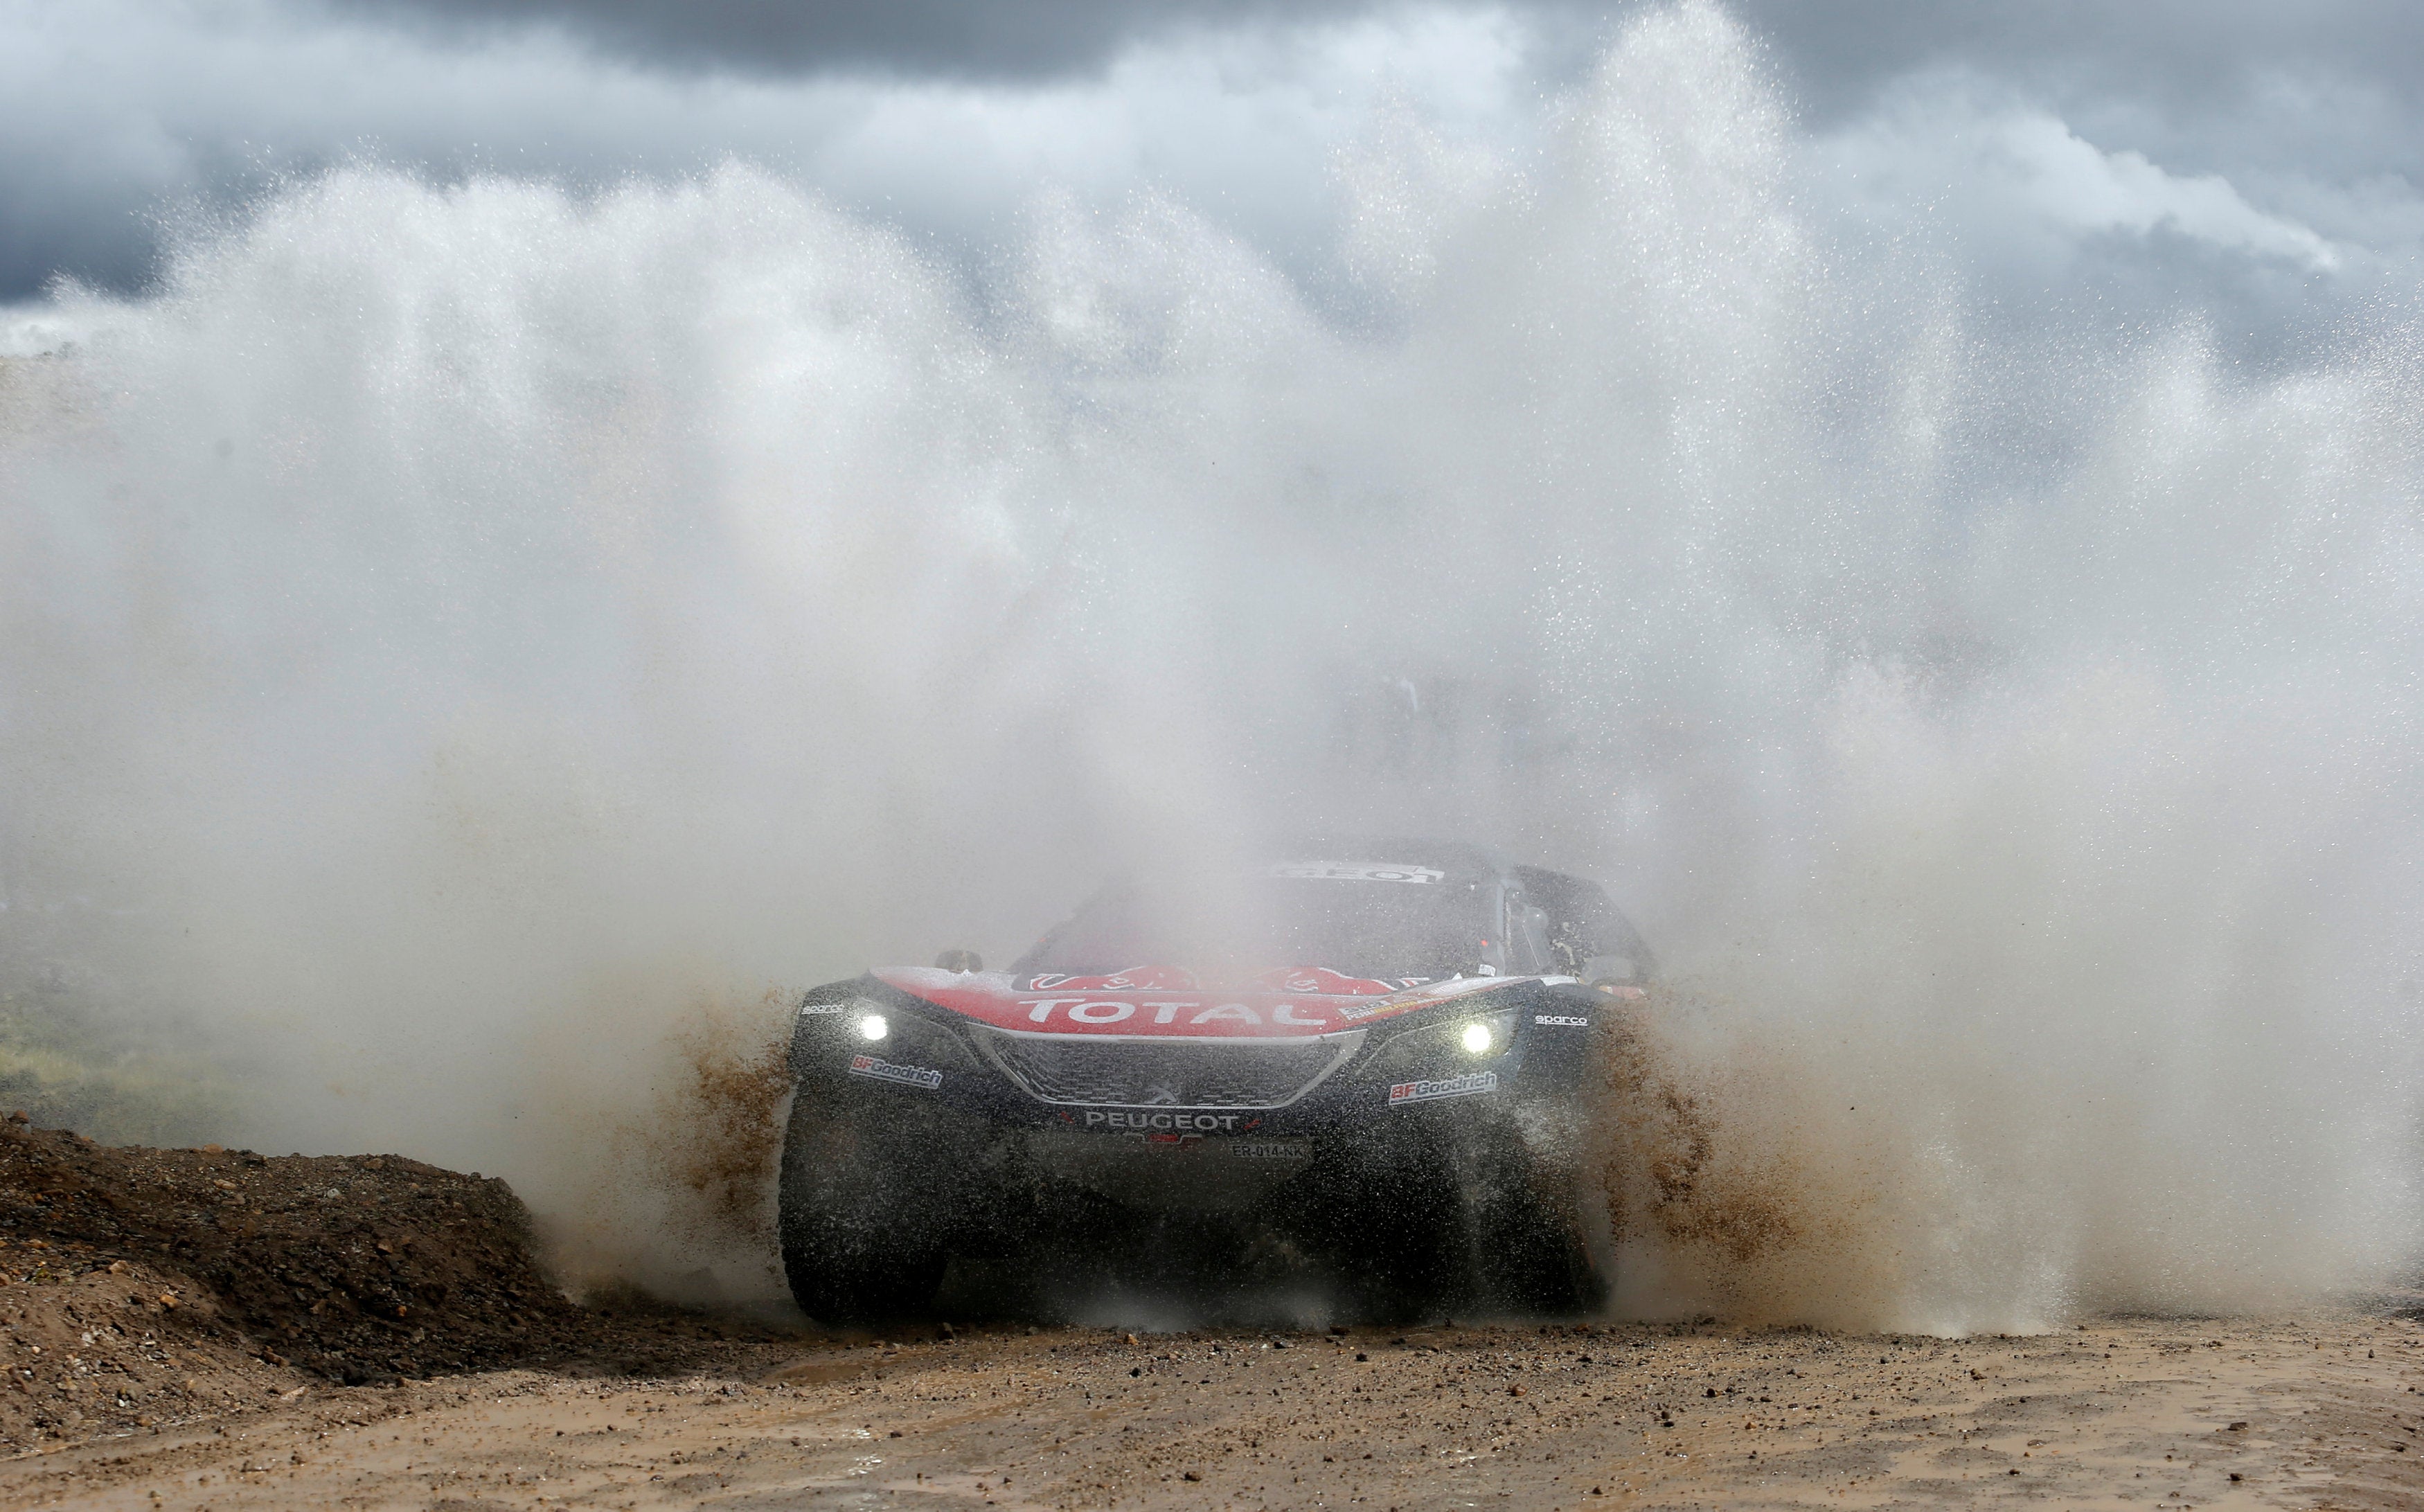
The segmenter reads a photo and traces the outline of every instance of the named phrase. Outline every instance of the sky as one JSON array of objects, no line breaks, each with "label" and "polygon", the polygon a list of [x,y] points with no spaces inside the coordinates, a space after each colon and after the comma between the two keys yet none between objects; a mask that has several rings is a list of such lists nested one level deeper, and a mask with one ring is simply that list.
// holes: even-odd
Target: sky
[{"label": "sky", "polygon": [[[444,182],[485,172],[591,185],[697,174],[737,158],[908,230],[948,259],[980,263],[1041,202],[1167,194],[1260,247],[1317,294],[1338,286],[1336,166],[1384,116],[1412,113],[1450,148],[1522,158],[1630,8],[1544,0],[1488,5],[1326,0],[920,0],[885,5],[757,0],[0,0],[0,306],[35,304],[62,279],[137,293],[159,278],[166,247],[254,205],[268,187],[339,162],[397,164]],[[1991,4],[1948,0],[1737,1],[1807,134],[1802,190],[1810,208],[1937,246],[1990,307],[2142,322],[2199,318],[2244,353],[2294,353],[2352,317],[2410,297],[2424,231],[2418,159],[2424,149],[2424,11],[2372,0]]]}]

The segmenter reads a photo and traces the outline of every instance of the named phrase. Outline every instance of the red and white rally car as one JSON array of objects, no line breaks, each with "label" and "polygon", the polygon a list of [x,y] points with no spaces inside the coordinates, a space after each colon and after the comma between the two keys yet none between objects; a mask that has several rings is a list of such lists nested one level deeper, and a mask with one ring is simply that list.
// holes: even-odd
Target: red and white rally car
[{"label": "red and white rally car", "polygon": [[1314,1285],[1332,1314],[1382,1318],[1476,1310],[1544,1314],[1587,1309],[1604,1293],[1604,1258],[1592,1239],[1581,1137],[1595,1099],[1589,1048],[1620,999],[1640,997],[1654,967],[1636,932],[1596,883],[1503,861],[1479,846],[1434,841],[1364,841],[1293,849],[1203,887],[1132,878],[1105,889],[1004,973],[953,951],[935,968],[882,969],[805,995],[789,1053],[796,1087],[782,1161],[779,1228],[789,1287],[809,1316],[837,1326],[927,1311],[953,1265],[1059,1275],[1063,1293],[1188,1276],[1188,1283]]}]

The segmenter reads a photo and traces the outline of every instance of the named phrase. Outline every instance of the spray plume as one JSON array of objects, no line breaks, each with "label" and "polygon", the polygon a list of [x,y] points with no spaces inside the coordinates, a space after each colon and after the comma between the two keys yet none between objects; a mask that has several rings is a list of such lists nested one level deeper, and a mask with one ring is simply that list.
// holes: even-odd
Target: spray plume
[{"label": "spray plume", "polygon": [[231,1092],[209,1136],[269,1147],[384,1147],[512,1177],[590,1271],[674,1269],[749,1231],[747,1162],[633,1154],[635,1131],[690,1138],[692,1107],[755,1108],[766,994],[965,944],[1004,956],[1124,856],[1279,825],[1454,832],[1611,881],[1681,981],[1621,1082],[1626,1308],[1928,1329],[2045,1328],[2083,1308],[2261,1306],[2367,1281],[2412,1252],[2419,766],[2416,333],[2385,327],[2288,376],[2229,373],[2198,332],[2070,331],[2030,350],[1978,337],[1956,278],[1921,250],[1868,244],[1795,204],[1801,134],[1732,21],[1697,4],[1638,18],[1568,101],[1539,159],[1489,163],[1393,119],[1340,165],[1350,320],[1177,204],[1037,208],[1022,250],[973,279],[753,168],[594,195],[495,178],[446,189],[361,167],[295,184],[186,245],[154,297],[57,296],[80,344],[0,368],[0,864],[9,982],[71,979],[125,1022],[196,1036]]}]

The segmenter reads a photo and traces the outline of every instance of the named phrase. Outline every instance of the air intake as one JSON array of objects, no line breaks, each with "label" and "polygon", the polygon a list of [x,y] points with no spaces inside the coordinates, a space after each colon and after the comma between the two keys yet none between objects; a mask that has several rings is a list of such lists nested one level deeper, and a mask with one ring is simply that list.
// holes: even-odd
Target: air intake
[{"label": "air intake", "polygon": [[1005,1074],[1034,1097],[1050,1104],[1129,1107],[1268,1109],[1293,1104],[1332,1074],[1359,1049],[1364,1031],[1284,1040],[1185,1040],[1034,1034],[992,1030],[980,1035],[987,1055]]}]

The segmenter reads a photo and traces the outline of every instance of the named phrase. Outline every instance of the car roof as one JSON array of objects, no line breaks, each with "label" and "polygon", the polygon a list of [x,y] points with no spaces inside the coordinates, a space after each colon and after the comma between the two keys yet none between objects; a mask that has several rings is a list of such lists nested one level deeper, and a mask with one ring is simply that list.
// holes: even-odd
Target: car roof
[{"label": "car roof", "polygon": [[1264,851],[1271,863],[1368,863],[1432,867],[1460,882],[1502,877],[1506,865],[1494,850],[1469,842],[1430,838],[1362,836],[1307,836]]}]

